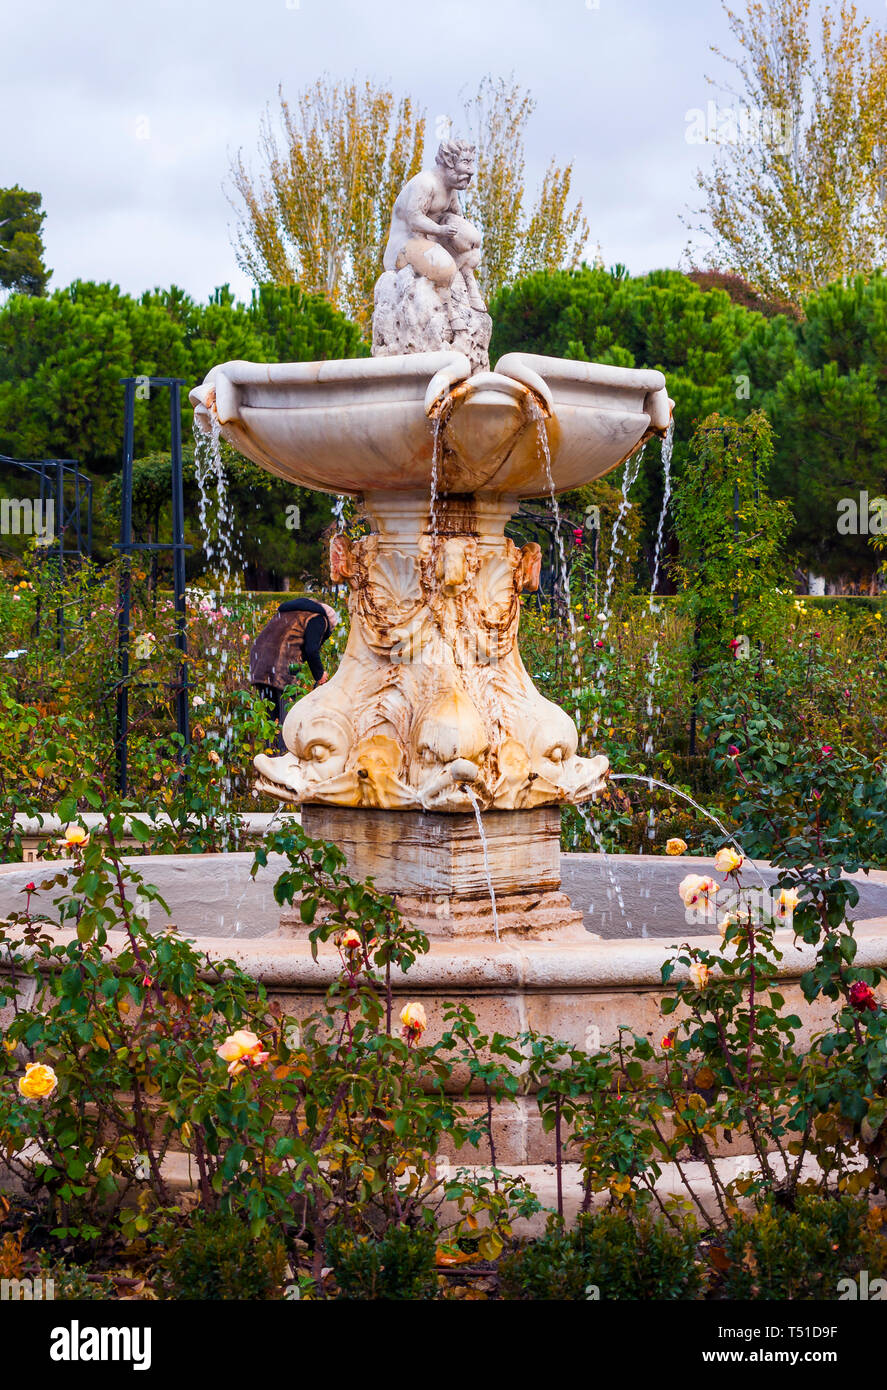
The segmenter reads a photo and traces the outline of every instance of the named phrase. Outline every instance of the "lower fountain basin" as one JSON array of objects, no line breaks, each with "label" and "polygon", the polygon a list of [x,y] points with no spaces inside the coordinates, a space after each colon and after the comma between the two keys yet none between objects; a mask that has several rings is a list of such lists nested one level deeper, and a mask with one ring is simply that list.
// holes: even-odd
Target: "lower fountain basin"
[{"label": "lower fountain basin", "polygon": [[[662,1015],[661,967],[679,943],[690,942],[716,950],[720,941],[687,924],[676,890],[677,878],[688,870],[688,860],[616,855],[610,858],[633,929],[650,939],[626,938],[602,855],[562,855],[562,886],[569,890],[587,925],[609,938],[601,940],[581,931],[570,939],[537,937],[493,939],[491,934],[433,939],[429,953],[419,958],[406,975],[392,972],[395,1016],[407,1001],[421,1000],[428,1016],[428,1043],[441,1037],[447,1004],[457,1002],[470,1008],[482,1033],[514,1036],[529,1028],[591,1051],[614,1042],[624,1027],[657,1043],[671,1025]],[[269,1001],[291,1017],[301,1019],[319,1008],[326,990],[341,972],[341,959],[331,943],[322,944],[315,961],[304,925],[280,935],[280,910],[271,890],[283,864],[273,862],[251,881],[252,853],[223,855],[138,856],[130,860],[168,899],[172,923],[216,960],[230,958],[265,986]],[[494,1110],[493,1124],[498,1164],[515,1167],[535,1185],[542,1166],[554,1160],[554,1139],[543,1127],[533,1092]],[[857,966],[887,968],[887,872],[853,876],[862,893],[856,911]],[[826,1026],[833,1007],[826,999],[806,1004],[799,977],[813,965],[814,949],[796,944],[788,930],[776,935],[783,957],[778,976],[787,1009],[802,1017],[801,1047]],[[40,879],[40,867],[34,863],[0,867],[0,916],[22,908],[24,883]],[[444,1145],[438,1159],[464,1164],[489,1162],[487,1148],[452,1151]],[[487,1104],[479,1085],[465,1100],[466,1113],[482,1118]],[[149,905],[149,924],[160,931],[170,923],[157,904]],[[720,1150],[726,1155],[747,1154],[747,1139],[740,1135]],[[127,949],[128,937],[114,931],[107,942],[114,953]],[[43,910],[52,893],[31,895],[33,911]],[[464,1078],[452,1076],[453,1094],[463,1095]],[[33,981],[27,981],[25,1007],[34,1000]],[[711,861],[692,859],[693,868],[711,869]],[[686,977],[686,966],[676,966],[674,979]],[[765,878],[776,876],[769,865],[760,865]],[[0,1009],[0,1031],[8,1023]],[[52,873],[65,866],[56,860]],[[66,941],[73,933],[57,932]]]},{"label": "lower fountain basin", "polygon": [[[270,856],[268,866],[251,879],[252,851],[222,854],[138,855],[125,860],[156,887],[171,908],[168,919],[158,906],[146,905],[149,923],[161,927],[169,919],[185,936],[248,940],[278,936],[281,910],[273,895],[273,883],[287,865],[280,856]],[[647,937],[674,942],[705,929],[688,924],[676,888],[687,872],[714,874],[713,860],[645,855],[560,854],[560,887],[581,914],[586,930],[608,941],[636,942]],[[51,902],[59,890],[40,892],[41,873],[48,877],[65,867],[65,860],[0,865],[0,920],[24,909],[24,885],[33,880],[39,885],[31,900],[33,913],[57,921]],[[871,923],[880,918],[887,935],[887,870],[851,875],[859,891],[859,902],[849,915],[854,922]],[[763,860],[753,865],[768,885],[775,884],[779,872]],[[544,887],[553,890],[557,881],[549,874]],[[621,892],[624,916],[615,887]]]}]

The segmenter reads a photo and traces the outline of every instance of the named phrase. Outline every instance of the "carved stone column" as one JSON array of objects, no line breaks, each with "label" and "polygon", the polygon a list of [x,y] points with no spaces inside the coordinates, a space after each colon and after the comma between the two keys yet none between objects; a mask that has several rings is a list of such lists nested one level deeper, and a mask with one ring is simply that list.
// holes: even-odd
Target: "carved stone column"
[{"label": "carved stone column", "polygon": [[517,643],[521,594],[537,588],[542,555],[534,543],[519,549],[503,532],[514,505],[507,500],[448,495],[431,504],[427,493],[366,492],[363,503],[374,530],[356,542],[339,535],[331,543],[332,578],[348,584],[351,633],[336,676],[294,705],[283,726],[286,755],[256,759],[260,787],[287,801],[344,806],[457,813],[492,810],[518,810],[585,801],[599,789],[608,767],[606,757],[579,758],[576,726],[566,713],[536,690],[521,660]]}]

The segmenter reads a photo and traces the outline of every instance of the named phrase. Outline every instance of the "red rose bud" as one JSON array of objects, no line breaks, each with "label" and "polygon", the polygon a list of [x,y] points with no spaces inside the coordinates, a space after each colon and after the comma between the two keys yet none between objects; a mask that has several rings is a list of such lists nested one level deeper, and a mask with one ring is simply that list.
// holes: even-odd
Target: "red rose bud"
[{"label": "red rose bud", "polygon": [[605,644],[604,644],[603,640],[597,639],[594,644],[596,648],[603,648]]},{"label": "red rose bud", "polygon": [[854,1008],[860,1011],[877,1010],[877,1002],[873,991],[870,986],[861,981],[856,981],[849,988],[849,999]]},{"label": "red rose bud", "polygon": [[821,751],[823,756],[830,756],[833,751],[832,746],[828,745],[822,745]]},{"label": "red rose bud", "polygon": [[25,885],[25,891],[30,894],[36,890],[36,886],[34,882],[30,882]]},{"label": "red rose bud", "polygon": [[732,744],[728,746],[728,752],[729,756],[734,757],[738,757],[740,751],[736,745]]}]

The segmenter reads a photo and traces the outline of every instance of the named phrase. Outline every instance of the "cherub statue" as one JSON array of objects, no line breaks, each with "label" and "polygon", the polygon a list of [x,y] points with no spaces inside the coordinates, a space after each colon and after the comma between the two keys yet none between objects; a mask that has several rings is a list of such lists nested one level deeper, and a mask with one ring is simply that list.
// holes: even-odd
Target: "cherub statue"
[{"label": "cherub statue", "polygon": [[466,352],[474,370],[488,366],[487,349],[492,326],[474,274],[480,262],[481,234],[463,215],[458,193],[469,186],[475,170],[476,147],[463,140],[447,140],[440,144],[433,169],[420,171],[405,185],[395,201],[383,263],[385,270],[376,285],[373,354],[380,355],[448,349]]},{"label": "cherub statue", "polygon": [[442,142],[436,154],[435,169],[419,172],[403,187],[394,204],[388,242],[383,260],[384,270],[399,270],[409,264],[417,275],[425,276],[441,289],[449,290],[457,275],[461,273],[472,309],[484,312],[486,307],[477,285],[474,272],[480,262],[480,232],[463,216],[458,192],[467,188],[474,174],[476,147],[461,139]]}]

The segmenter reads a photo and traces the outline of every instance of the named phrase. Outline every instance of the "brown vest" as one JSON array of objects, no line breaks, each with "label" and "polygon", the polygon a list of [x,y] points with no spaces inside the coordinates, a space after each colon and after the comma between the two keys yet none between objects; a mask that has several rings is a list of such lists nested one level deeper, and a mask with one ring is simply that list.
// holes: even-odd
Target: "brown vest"
[{"label": "brown vest", "polygon": [[261,632],[252,645],[250,657],[249,682],[254,685],[263,685],[282,690],[291,683],[292,677],[289,667],[302,665],[303,657],[303,646],[305,630],[309,622],[320,616],[314,612],[298,610],[276,615]]}]

